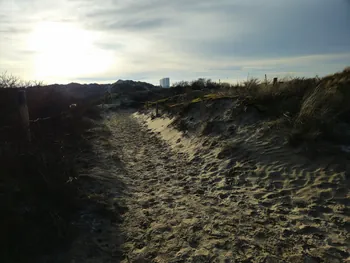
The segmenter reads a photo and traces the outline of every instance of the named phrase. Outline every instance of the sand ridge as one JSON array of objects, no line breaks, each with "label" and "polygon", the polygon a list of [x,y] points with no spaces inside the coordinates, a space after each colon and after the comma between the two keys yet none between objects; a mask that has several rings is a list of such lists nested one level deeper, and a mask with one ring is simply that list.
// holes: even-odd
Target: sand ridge
[{"label": "sand ridge", "polygon": [[[342,262],[349,258],[349,219],[347,189],[332,187],[345,175],[340,173],[325,175],[323,171],[305,172],[285,168],[281,163],[271,164],[257,163],[254,158],[250,159],[248,154],[242,154],[234,159],[225,160],[216,155],[216,147],[207,141],[201,149],[193,155],[178,151],[161,138],[158,133],[144,127],[129,113],[114,113],[106,123],[113,134],[113,144],[120,149],[120,158],[128,172],[130,197],[125,200],[128,211],[123,215],[124,221],[120,227],[125,239],[123,250],[126,256],[124,262],[324,262]],[[327,177],[327,182],[321,179]]]},{"label": "sand ridge", "polygon": [[[125,263],[156,262],[257,262],[261,263],[288,262],[349,262],[350,237],[349,232],[349,191],[346,184],[347,172],[330,171],[305,164],[292,165],[294,154],[284,152],[282,145],[272,144],[265,140],[260,140],[257,147],[247,141],[238,141],[233,147],[225,148],[224,140],[208,136],[197,137],[173,128],[171,118],[153,118],[149,115],[135,114],[131,111],[107,112],[100,124],[110,135],[96,137],[97,131],[91,131],[89,139],[94,141],[94,152],[100,156],[97,164],[86,169],[86,180],[81,187],[91,192],[90,197],[98,201],[105,208],[100,210],[96,207],[86,207],[76,224],[81,224],[81,234],[74,243],[65,259],[52,262],[91,262],[121,262]],[[259,152],[265,157],[259,159]]]}]

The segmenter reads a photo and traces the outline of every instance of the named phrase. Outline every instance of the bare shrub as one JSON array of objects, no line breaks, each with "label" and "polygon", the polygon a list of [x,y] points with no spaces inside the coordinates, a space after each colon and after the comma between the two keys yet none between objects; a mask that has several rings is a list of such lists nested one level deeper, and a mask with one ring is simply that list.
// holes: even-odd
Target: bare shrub
[{"label": "bare shrub", "polygon": [[4,72],[0,74],[0,88],[20,88],[37,87],[45,85],[43,81],[24,81],[18,77],[8,73],[9,72]]}]

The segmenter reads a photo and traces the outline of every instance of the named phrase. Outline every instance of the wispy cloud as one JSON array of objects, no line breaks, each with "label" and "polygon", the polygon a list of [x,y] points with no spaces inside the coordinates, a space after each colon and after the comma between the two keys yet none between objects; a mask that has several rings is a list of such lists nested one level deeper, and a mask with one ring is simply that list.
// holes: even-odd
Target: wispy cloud
[{"label": "wispy cloud", "polygon": [[[175,1],[159,0],[108,0],[103,2],[96,0],[24,0],[10,1],[0,0],[0,70],[12,69],[18,74],[31,77],[37,56],[26,44],[28,37],[40,23],[47,21],[76,26],[95,35],[92,45],[98,54],[105,52],[114,61],[103,72],[99,72],[94,76],[88,76],[80,71],[76,78],[81,80],[96,79],[104,80],[118,76],[136,79],[146,79],[153,82],[164,76],[169,76],[173,79],[189,79],[201,76],[215,79],[224,78],[238,79],[250,74],[259,76],[264,73],[276,74],[290,72],[301,75],[324,74],[339,70],[350,64],[350,7],[349,0],[297,0],[291,1],[269,0],[264,1],[256,0],[179,0]],[[54,80],[59,83],[61,77]]]}]

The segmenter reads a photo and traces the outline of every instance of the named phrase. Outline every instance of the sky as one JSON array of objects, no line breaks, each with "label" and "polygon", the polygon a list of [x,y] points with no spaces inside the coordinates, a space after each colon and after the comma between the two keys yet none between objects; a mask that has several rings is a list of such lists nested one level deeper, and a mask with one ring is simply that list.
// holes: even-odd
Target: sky
[{"label": "sky", "polygon": [[317,75],[322,76],[339,71],[350,65],[350,0],[172,0],[0,0],[0,73],[6,72],[26,80],[34,80],[43,81],[48,84],[76,82],[85,83],[111,83],[121,79],[139,80],[157,84],[162,77],[170,77],[171,82],[201,78],[231,82],[243,81],[248,78],[263,78],[266,73],[268,78],[300,76],[311,77]]}]

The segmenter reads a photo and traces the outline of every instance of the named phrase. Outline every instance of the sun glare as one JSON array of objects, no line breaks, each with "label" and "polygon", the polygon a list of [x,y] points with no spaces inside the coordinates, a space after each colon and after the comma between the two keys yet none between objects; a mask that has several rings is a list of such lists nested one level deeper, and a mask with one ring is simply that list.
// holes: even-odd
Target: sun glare
[{"label": "sun glare", "polygon": [[34,61],[35,73],[35,77],[42,80],[53,79],[64,79],[85,76],[102,72],[108,69],[112,62],[112,57],[104,51],[97,48],[93,45],[96,35],[80,28],[76,26],[64,23],[48,22],[38,24],[30,36],[28,43],[31,49],[36,53]]}]

